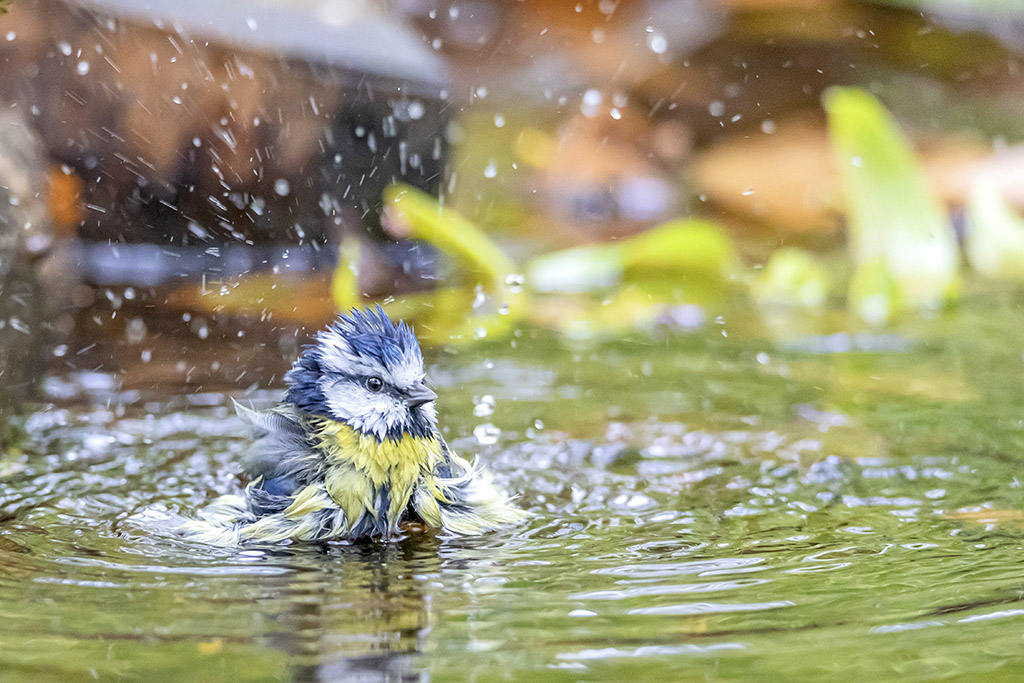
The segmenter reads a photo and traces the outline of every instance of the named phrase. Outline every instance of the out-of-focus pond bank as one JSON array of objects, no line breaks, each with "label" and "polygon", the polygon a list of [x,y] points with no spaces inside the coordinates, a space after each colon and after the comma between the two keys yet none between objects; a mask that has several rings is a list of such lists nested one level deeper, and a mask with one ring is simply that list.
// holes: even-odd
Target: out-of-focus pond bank
[{"label": "out-of-focus pond bank", "polygon": [[[1024,444],[1019,294],[989,292],[944,319],[920,321],[883,335],[810,334],[772,340],[759,328],[711,321],[700,331],[573,345],[540,330],[452,354],[428,354],[446,436],[463,454],[478,453],[536,517],[522,528],[470,539],[418,535],[388,544],[222,549],[181,541],[169,529],[207,499],[236,487],[237,458],[249,445],[220,390],[198,392],[170,381],[161,388],[119,389],[109,375],[82,373],[51,380],[52,403],[36,404],[24,421],[21,448],[0,461],[0,615],[0,665],[17,679],[312,680],[618,679],[622,676],[756,680],[976,677],[1015,681],[1023,670],[1020,558],[1024,513],[1018,479]],[[235,392],[261,406],[277,400],[276,389]]]}]

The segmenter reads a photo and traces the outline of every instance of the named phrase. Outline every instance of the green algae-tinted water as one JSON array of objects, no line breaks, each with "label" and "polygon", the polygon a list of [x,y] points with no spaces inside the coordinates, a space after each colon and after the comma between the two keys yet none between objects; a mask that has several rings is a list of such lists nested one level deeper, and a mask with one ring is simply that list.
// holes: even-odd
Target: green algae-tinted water
[{"label": "green algae-tinted water", "polygon": [[[214,549],[176,538],[169,529],[203,502],[236,486],[234,460],[246,447],[243,428],[219,392],[184,396],[101,390],[59,405],[40,405],[26,418],[23,451],[0,462],[0,678],[7,680],[599,680],[882,680],[897,679],[1019,680],[1024,671],[1024,493],[1020,486],[1024,456],[1024,316],[1012,306],[992,304],[884,335],[791,334],[773,341],[763,327],[710,324],[705,331],[568,347],[544,332],[430,359],[447,437],[463,454],[478,453],[536,516],[521,528],[472,539],[417,536],[389,543]],[[248,395],[257,406],[273,403],[279,392],[269,388]]]}]

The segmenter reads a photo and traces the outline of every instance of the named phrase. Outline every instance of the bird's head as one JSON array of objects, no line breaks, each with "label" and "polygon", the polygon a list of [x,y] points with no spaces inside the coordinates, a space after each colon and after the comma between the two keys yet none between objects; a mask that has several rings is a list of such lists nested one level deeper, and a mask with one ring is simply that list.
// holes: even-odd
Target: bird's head
[{"label": "bird's head", "polygon": [[362,433],[376,437],[380,441],[390,438],[397,440],[406,435],[424,437],[432,434],[436,426],[435,393],[426,386],[422,355],[415,335],[403,321],[395,325],[378,305],[375,310],[354,310],[315,335],[313,344],[305,349],[284,378],[289,388],[285,399],[308,413],[344,423]]}]

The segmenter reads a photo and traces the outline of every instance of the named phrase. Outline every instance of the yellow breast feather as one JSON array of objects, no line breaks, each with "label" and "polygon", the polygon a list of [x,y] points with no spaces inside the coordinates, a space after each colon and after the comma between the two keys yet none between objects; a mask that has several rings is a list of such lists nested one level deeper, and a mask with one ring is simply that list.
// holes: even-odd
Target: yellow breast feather
[{"label": "yellow breast feather", "polygon": [[327,466],[325,481],[327,492],[346,513],[352,526],[357,525],[361,517],[368,514],[381,523],[385,522],[389,531],[394,532],[412,497],[414,488],[427,472],[431,472],[441,457],[441,445],[435,437],[422,438],[406,435],[397,440],[389,438],[379,441],[374,437],[359,432],[343,423],[319,418],[312,426],[317,446],[325,455]]},{"label": "yellow breast feather", "polygon": [[363,473],[377,486],[394,481],[394,477],[417,472],[422,468],[430,469],[442,455],[439,441],[433,437],[416,437],[406,434],[399,439],[387,438],[379,442],[376,437],[362,433],[341,422],[324,419],[318,419],[313,422],[313,434],[318,447],[325,454],[328,464],[350,464]]}]

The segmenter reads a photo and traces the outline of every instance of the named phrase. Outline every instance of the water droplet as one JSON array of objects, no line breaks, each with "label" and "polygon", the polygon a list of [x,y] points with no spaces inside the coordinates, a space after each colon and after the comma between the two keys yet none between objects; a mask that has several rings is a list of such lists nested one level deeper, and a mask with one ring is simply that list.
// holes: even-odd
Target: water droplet
[{"label": "water droplet", "polygon": [[84,75],[88,74],[90,67],[89,63],[83,60],[77,63],[76,72],[80,75],[84,76]]},{"label": "water droplet", "polygon": [[72,51],[71,45],[68,42],[62,41],[58,43],[58,47],[61,53],[66,56],[70,56]]},{"label": "water droplet", "polygon": [[747,187],[743,189],[742,194],[744,196],[748,196],[753,195],[754,191],[753,187]]},{"label": "water droplet", "polygon": [[484,176],[487,178],[492,178],[496,177],[497,173],[497,162],[492,159],[488,163],[484,170]]},{"label": "water droplet", "polygon": [[656,54],[663,54],[667,51],[668,45],[665,37],[657,33],[653,33],[648,36],[647,42],[649,49]]},{"label": "water droplet", "polygon": [[474,299],[472,303],[472,308],[477,309],[486,303],[487,298],[484,292],[482,287],[478,285],[476,288],[475,293]]},{"label": "water droplet", "polygon": [[725,112],[725,106],[724,102],[717,100],[710,102],[708,106],[708,110],[710,114],[714,117],[722,117]]},{"label": "water droplet", "polygon": [[509,287],[509,291],[514,292],[520,292],[525,282],[524,276],[520,274],[509,274],[505,280],[505,284]]},{"label": "water droplet", "polygon": [[256,19],[253,17],[246,17],[246,23],[249,29],[253,31],[257,31],[258,25]]},{"label": "water droplet", "polygon": [[504,127],[505,123],[505,119],[503,115],[499,114],[495,114],[494,119],[494,123],[495,127],[500,128]]},{"label": "water droplet", "polygon": [[490,395],[483,395],[476,403],[473,412],[476,417],[487,417],[494,414],[496,403],[494,397]]},{"label": "water droplet", "polygon": [[477,426],[474,430],[474,435],[480,445],[491,445],[496,444],[501,435],[501,430],[491,423],[485,423]]},{"label": "water droplet", "polygon": [[584,92],[581,104],[581,113],[587,117],[593,117],[597,115],[603,99],[602,93],[598,90],[594,89],[590,89]]},{"label": "water droplet", "polygon": [[15,31],[8,31],[5,36],[7,41],[9,42],[15,40],[16,36],[16,35]]},{"label": "water droplet", "polygon": [[280,178],[275,181],[274,185],[274,189],[276,194],[283,197],[288,195],[290,192],[290,185],[287,179]]},{"label": "water droplet", "polygon": [[408,104],[408,117],[413,120],[418,120],[422,118],[425,112],[425,108],[422,102],[415,100]]},{"label": "water droplet", "polygon": [[126,324],[125,331],[125,335],[126,341],[130,344],[137,344],[143,341],[147,333],[147,328],[145,323],[142,318],[135,317]]}]

